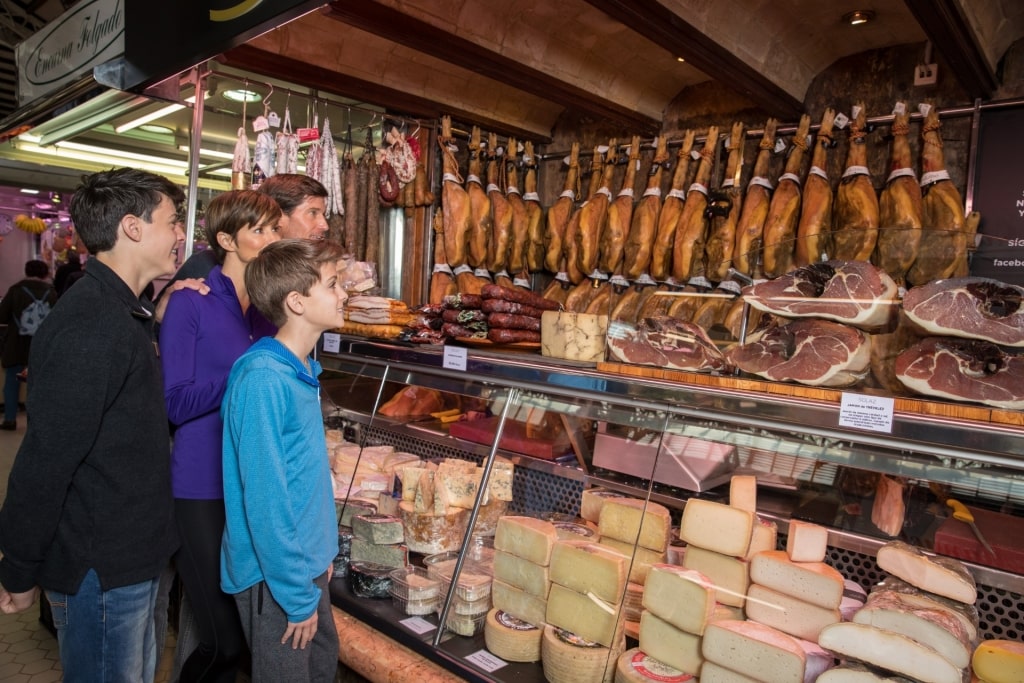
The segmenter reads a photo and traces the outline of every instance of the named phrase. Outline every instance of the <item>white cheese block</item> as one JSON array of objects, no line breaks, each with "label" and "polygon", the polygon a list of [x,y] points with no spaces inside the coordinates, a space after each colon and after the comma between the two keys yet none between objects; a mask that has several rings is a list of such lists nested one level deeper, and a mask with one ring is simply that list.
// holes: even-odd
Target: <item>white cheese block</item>
[{"label": "white cheese block", "polygon": [[554,544],[550,564],[550,578],[552,582],[585,594],[592,594],[606,603],[618,604],[623,598],[628,576],[629,558],[609,547],[586,541],[568,540],[559,540]]},{"label": "white cheese block", "polygon": [[721,554],[695,546],[689,546],[684,557],[683,566],[696,571],[707,577],[715,587],[717,601],[725,605],[736,607],[744,607],[745,598],[750,582],[749,563],[741,559]]},{"label": "white cheese block", "polygon": [[692,498],[687,501],[682,515],[679,536],[690,546],[696,546],[722,554],[737,557],[745,557],[749,548],[755,517],[752,512],[707,500]]},{"label": "white cheese block", "polygon": [[515,662],[532,662],[539,661],[541,657],[541,643],[543,630],[494,607],[487,615],[484,628],[485,645],[490,652],[506,661]]},{"label": "white cheese block", "polygon": [[380,514],[361,514],[352,517],[352,528],[354,537],[368,541],[375,544],[393,544],[402,543],[404,539],[402,520],[395,516]]},{"label": "white cheese block", "polygon": [[818,679],[818,683],[913,683],[910,679],[875,668],[867,666],[858,662],[848,661],[823,673]]},{"label": "white cheese block", "polygon": [[[926,609],[944,611],[960,621],[971,642],[978,641],[979,617],[978,611],[975,606],[953,600],[924,591],[915,587],[904,581],[893,576],[889,576],[877,585],[877,590],[891,590],[900,593],[903,600],[914,607]],[[860,607],[866,602],[866,593],[860,601]],[[847,586],[848,593],[852,587]]]},{"label": "white cheese block", "polygon": [[495,551],[493,564],[494,578],[540,598],[546,599],[550,585],[549,568],[529,561],[504,551]]},{"label": "white cheese block", "polygon": [[974,604],[977,597],[976,585],[972,575],[961,562],[947,557],[928,555],[918,548],[899,541],[892,541],[879,548],[876,558],[878,565],[882,570],[899,578],[923,590],[954,600],[968,604]]},{"label": "white cheese block", "polygon": [[750,560],[754,554],[761,552],[775,550],[777,546],[777,526],[775,522],[766,520],[759,518],[755,518],[751,536],[750,546],[747,553],[742,559]]},{"label": "white cheese block", "polygon": [[705,660],[701,672],[700,681],[703,683],[761,683],[760,679],[752,678],[739,673],[717,663]]},{"label": "white cheese block", "polygon": [[546,623],[565,629],[584,638],[609,647],[622,638],[622,624],[621,611],[614,605],[602,602],[595,597],[582,594],[553,582],[549,594],[545,619]]},{"label": "white cheese block", "polygon": [[828,533],[825,527],[808,522],[796,520],[790,520],[786,549],[786,553],[791,561],[798,562],[823,562],[827,554]]},{"label": "white cheese block", "polygon": [[783,594],[755,583],[750,585],[745,610],[747,618],[772,627],[800,639],[814,641],[825,626],[841,621],[840,610],[819,607],[795,597]]},{"label": "white cheese block", "polygon": [[601,509],[598,525],[601,536],[629,543],[636,543],[642,547],[659,552],[666,552],[671,533],[671,518],[668,509],[655,502],[624,498],[612,498],[605,501]]},{"label": "white cheese block", "polygon": [[614,683],[681,683],[696,682],[696,678],[690,674],[685,673],[653,658],[638,648],[632,648],[621,655],[618,660]]},{"label": "white cheese block", "polygon": [[819,635],[819,645],[842,658],[850,658],[894,672],[924,683],[962,683],[962,671],[940,654],[906,636],[866,625],[849,622],[842,622],[825,627]]},{"label": "white cheese block", "polygon": [[701,653],[701,636],[680,630],[649,611],[644,611],[640,624],[639,643],[640,649],[653,658],[681,671],[698,676],[704,659]]},{"label": "white cheese block", "polygon": [[804,683],[807,655],[797,640],[775,629],[755,622],[724,620],[710,623],[702,640],[702,653],[706,660],[714,662],[746,676],[759,680],[774,683]]},{"label": "white cheese block", "polygon": [[716,593],[709,578],[694,570],[667,564],[656,564],[649,571],[643,594],[643,606],[649,611],[678,629],[697,635],[702,635],[716,608]]},{"label": "white cheese block", "polygon": [[757,483],[756,476],[752,475],[733,475],[730,480],[730,484],[729,505],[748,512],[756,513],[757,507]]},{"label": "white cheese block", "polygon": [[505,516],[499,520],[496,528],[494,544],[495,549],[511,553],[536,564],[544,566],[549,566],[552,548],[557,538],[556,530],[551,522],[530,517],[514,516]]},{"label": "white cheese block", "polygon": [[541,319],[541,355],[584,362],[603,362],[606,356],[606,340],[608,325],[608,316],[564,311],[543,311]]},{"label": "white cheese block", "polygon": [[973,653],[972,666],[975,675],[987,683],[1024,683],[1024,643],[1002,639],[983,640]]},{"label": "white cheese block", "polygon": [[623,494],[600,488],[592,488],[590,489],[584,489],[581,495],[581,499],[580,516],[585,520],[597,524],[600,517],[600,512],[606,500],[610,498],[624,498]]},{"label": "white cheese block", "polygon": [[941,653],[956,666],[963,669],[969,665],[973,647],[961,622],[953,615],[944,610],[934,610],[917,607],[907,601],[896,591],[875,589],[870,594],[864,607],[854,615],[853,621],[902,634]]},{"label": "white cheese block", "polygon": [[625,640],[621,636],[612,647],[605,647],[563,629],[547,626],[542,636],[541,657],[544,677],[548,683],[613,683],[617,660],[625,649]]},{"label": "white cheese block", "polygon": [[819,562],[809,562],[797,563],[790,560],[785,551],[771,551],[755,554],[750,563],[750,581],[827,609],[838,609],[842,601],[844,590],[844,579],[841,573],[829,565]]},{"label": "white cheese block", "polygon": [[491,597],[494,607],[528,623],[537,626],[542,626],[545,622],[547,607],[547,601],[543,598],[533,595],[496,579],[491,584]]},{"label": "white cheese block", "polygon": [[629,581],[642,585],[646,582],[649,569],[654,564],[666,562],[667,552],[660,552],[637,546],[633,547],[633,544],[609,538],[601,537],[599,543],[633,559],[629,569]]}]

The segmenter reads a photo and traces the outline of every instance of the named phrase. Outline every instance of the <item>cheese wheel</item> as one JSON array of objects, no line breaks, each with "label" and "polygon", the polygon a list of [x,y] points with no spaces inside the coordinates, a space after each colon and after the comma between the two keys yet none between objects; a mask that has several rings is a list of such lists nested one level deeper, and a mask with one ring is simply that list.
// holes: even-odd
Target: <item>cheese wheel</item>
[{"label": "cheese wheel", "polygon": [[597,533],[595,529],[583,524],[573,522],[555,521],[553,523],[555,527],[557,536],[559,540],[591,540],[596,542],[597,538]]},{"label": "cheese wheel", "polygon": [[755,622],[723,620],[708,624],[702,643],[702,653],[705,658],[751,678],[774,683],[804,683],[807,655],[797,640],[775,629]]},{"label": "cheese wheel", "polygon": [[611,683],[614,679],[618,658],[625,649],[624,639],[620,636],[610,648],[585,639],[573,633],[548,625],[545,629],[542,637],[541,656],[544,676],[548,683]]},{"label": "cheese wheel", "polygon": [[600,512],[606,500],[613,498],[625,498],[623,494],[600,488],[593,488],[583,490],[581,497],[580,517],[589,522],[598,523],[600,516]]},{"label": "cheese wheel", "polygon": [[495,579],[492,584],[492,593],[491,597],[494,607],[529,624],[540,626],[545,623],[547,607],[547,600]]},{"label": "cheese wheel", "polygon": [[921,549],[899,541],[892,541],[879,548],[876,558],[879,568],[925,591],[967,604],[974,604],[977,597],[976,585],[973,577],[962,563],[951,558],[926,554]]},{"label": "cheese wheel", "polygon": [[399,506],[405,537],[405,543],[411,551],[426,554],[434,554],[459,549],[466,534],[471,511],[453,507],[443,514],[430,512],[415,512],[414,504],[403,500]]},{"label": "cheese wheel", "polygon": [[641,585],[645,583],[649,569],[654,564],[666,562],[667,552],[659,552],[625,542],[610,538],[603,537],[597,542],[618,552],[623,555],[632,559],[629,571],[629,581]]},{"label": "cheese wheel", "polygon": [[962,671],[938,652],[906,636],[866,625],[849,622],[842,622],[825,627],[819,635],[819,645],[840,657],[853,659],[891,671],[925,683],[962,683]]},{"label": "cheese wheel", "polygon": [[760,679],[752,678],[739,673],[717,663],[705,660],[701,673],[700,681],[703,683],[761,683]]},{"label": "cheese wheel", "polygon": [[644,585],[628,582],[626,588],[625,597],[623,603],[624,617],[629,621],[639,622],[643,605]]},{"label": "cheese wheel", "polygon": [[708,577],[694,570],[665,564],[652,565],[644,590],[643,606],[649,611],[678,629],[697,635],[702,635],[716,608],[716,593],[711,581]]},{"label": "cheese wheel", "polygon": [[507,552],[539,565],[548,566],[553,546],[558,537],[554,526],[551,522],[530,517],[516,516],[505,516],[499,520],[496,528],[494,545],[495,549]]},{"label": "cheese wheel", "polygon": [[797,562],[823,562],[827,554],[828,532],[826,528],[820,525],[792,519],[789,524],[789,530],[786,548],[786,552],[790,560]]},{"label": "cheese wheel", "polygon": [[554,543],[550,565],[550,578],[552,582],[585,594],[592,594],[606,603],[617,604],[622,600],[628,577],[629,558],[606,546],[582,540],[569,541],[561,540]]},{"label": "cheese wheel", "polygon": [[781,593],[757,584],[751,584],[745,607],[746,614],[749,619],[769,626],[800,639],[815,641],[822,629],[830,624],[841,621],[840,609],[827,609]]},{"label": "cheese wheel", "polygon": [[755,517],[752,512],[716,502],[694,498],[687,500],[680,523],[680,538],[690,546],[696,546],[722,554],[737,557],[743,557],[748,553]]},{"label": "cheese wheel", "polygon": [[733,475],[730,480],[730,484],[729,505],[752,513],[756,513],[757,507],[757,480],[755,475]]},{"label": "cheese wheel", "polygon": [[601,509],[598,525],[601,536],[637,545],[658,552],[666,552],[671,533],[671,518],[668,509],[655,502],[626,498],[608,498]]},{"label": "cheese wheel", "polygon": [[532,662],[539,661],[541,657],[541,643],[543,630],[496,608],[488,612],[484,628],[485,645],[490,652],[504,660],[514,662]]},{"label": "cheese wheel", "polygon": [[701,637],[678,629],[649,611],[644,611],[640,622],[639,645],[642,650],[653,658],[685,673],[699,676],[704,659],[701,653]]},{"label": "cheese wheel", "polygon": [[728,556],[691,545],[684,557],[683,567],[693,570],[707,577],[715,587],[716,600],[725,605],[742,608],[745,603],[745,598],[750,582],[749,563],[739,558]]},{"label": "cheese wheel", "polygon": [[750,563],[750,581],[827,609],[838,609],[842,601],[844,589],[844,579],[841,573],[829,565],[818,562],[809,562],[797,563],[790,560],[785,551],[772,551],[755,554]]},{"label": "cheese wheel", "polygon": [[972,657],[972,665],[975,675],[988,683],[1024,683],[1024,643],[1001,639],[993,639],[980,642]]},{"label": "cheese wheel", "polygon": [[498,550],[494,554],[494,561],[493,566],[494,578],[543,599],[547,598],[550,585],[549,567],[535,564],[527,560],[507,552]]},{"label": "cheese wheel", "polygon": [[549,624],[569,631],[581,637],[608,647],[620,640],[622,633],[622,615],[617,606],[602,602],[595,597],[579,593],[556,583],[552,583],[548,598],[545,622]]},{"label": "cheese wheel", "polygon": [[621,655],[618,660],[615,678],[615,683],[684,683],[697,680],[691,675],[684,673],[665,664],[649,656],[638,648],[632,648]]}]

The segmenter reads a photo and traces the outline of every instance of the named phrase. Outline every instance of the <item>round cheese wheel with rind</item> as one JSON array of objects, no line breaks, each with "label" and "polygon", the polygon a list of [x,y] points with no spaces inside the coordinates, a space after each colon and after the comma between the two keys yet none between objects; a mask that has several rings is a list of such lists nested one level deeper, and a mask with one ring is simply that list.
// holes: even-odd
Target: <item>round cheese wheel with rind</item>
[{"label": "round cheese wheel with rind", "polygon": [[695,677],[668,666],[648,656],[638,648],[633,648],[620,655],[617,664],[615,678],[615,683],[684,683],[690,681],[697,682]]},{"label": "round cheese wheel with rind", "polygon": [[488,650],[495,655],[507,661],[516,662],[532,662],[539,661],[541,657],[541,642],[543,634],[542,629],[519,619],[498,609],[491,609],[487,615],[484,628],[485,643]]},{"label": "round cheese wheel with rind", "polygon": [[613,648],[608,648],[594,642],[581,638],[566,630],[549,626],[545,626],[541,648],[541,659],[545,678],[550,683],[612,683],[615,675],[617,660],[625,649],[625,641],[622,637]]},{"label": "round cheese wheel with rind", "polygon": [[975,650],[972,657],[972,664],[974,675],[988,683],[1019,683],[1024,681],[1024,643],[1000,639],[992,639],[981,642]]}]

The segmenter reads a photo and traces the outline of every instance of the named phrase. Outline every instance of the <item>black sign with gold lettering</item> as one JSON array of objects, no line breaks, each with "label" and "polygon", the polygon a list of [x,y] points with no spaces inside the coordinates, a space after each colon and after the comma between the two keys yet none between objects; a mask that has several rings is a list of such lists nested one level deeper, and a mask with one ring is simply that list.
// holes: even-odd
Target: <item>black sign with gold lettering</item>
[{"label": "black sign with gold lettering", "polygon": [[1011,284],[1024,285],[1024,176],[1021,172],[1021,160],[1024,156],[1024,107],[982,111],[979,135],[977,166],[973,209],[981,213],[980,238],[971,262],[971,274],[995,279]]},{"label": "black sign with gold lettering", "polygon": [[126,88],[149,85],[186,70],[279,25],[326,4],[326,0],[125,0],[125,59],[127,63]]}]

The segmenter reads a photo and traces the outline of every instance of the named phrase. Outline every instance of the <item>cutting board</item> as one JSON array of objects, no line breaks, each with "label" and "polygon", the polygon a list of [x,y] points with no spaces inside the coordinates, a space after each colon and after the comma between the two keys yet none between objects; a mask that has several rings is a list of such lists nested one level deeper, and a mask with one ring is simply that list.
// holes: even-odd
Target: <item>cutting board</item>
[{"label": "cutting board", "polygon": [[[528,455],[550,461],[572,451],[567,434],[555,439],[546,439],[527,436],[525,423],[509,419],[504,427],[499,448],[504,450]],[[452,422],[449,426],[449,434],[454,437],[490,446],[494,443],[499,417],[495,416],[477,420]]]},{"label": "cutting board", "polygon": [[995,556],[987,552],[977,539],[968,525],[951,517],[946,519],[935,532],[934,549],[936,553],[987,566],[995,567],[1019,574],[1024,572],[1024,518],[972,507],[970,510],[980,531],[996,553]]}]

